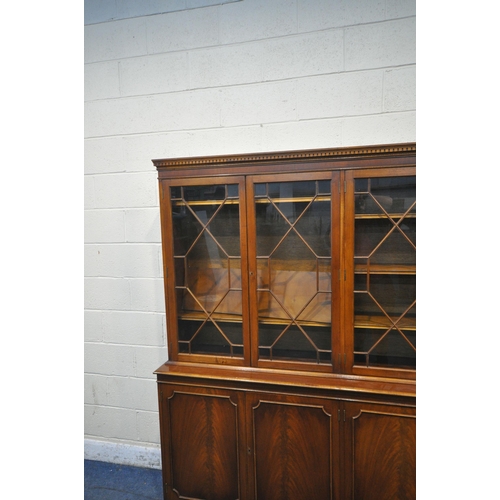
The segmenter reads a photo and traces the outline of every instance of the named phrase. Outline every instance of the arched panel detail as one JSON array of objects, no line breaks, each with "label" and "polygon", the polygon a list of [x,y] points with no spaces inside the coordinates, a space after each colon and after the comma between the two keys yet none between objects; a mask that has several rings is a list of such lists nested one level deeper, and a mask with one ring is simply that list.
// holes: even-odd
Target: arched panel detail
[{"label": "arched panel detail", "polygon": [[187,393],[174,391],[169,402],[170,436],[171,448],[172,488],[180,498],[235,500],[239,497],[239,455],[237,406],[228,396]]},{"label": "arched panel detail", "polygon": [[256,498],[270,500],[301,500],[305,498],[330,499],[332,494],[331,459],[331,417],[322,406],[301,404],[262,401],[253,411],[254,433]]},{"label": "arched panel detail", "polygon": [[367,411],[361,411],[352,421],[353,479],[353,498],[360,498],[377,500],[382,498],[415,499],[416,463],[416,418],[412,415]]}]

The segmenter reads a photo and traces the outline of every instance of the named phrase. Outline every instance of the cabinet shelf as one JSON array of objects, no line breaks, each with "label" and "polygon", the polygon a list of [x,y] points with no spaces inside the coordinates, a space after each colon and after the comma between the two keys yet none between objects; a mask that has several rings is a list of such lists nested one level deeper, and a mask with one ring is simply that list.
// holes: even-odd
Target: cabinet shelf
[{"label": "cabinet shelf", "polygon": [[[318,256],[310,259],[310,256],[300,259],[296,258],[284,259],[278,259],[273,256],[263,255],[257,255],[258,262],[262,267],[262,261],[270,261],[274,271],[283,270],[292,272],[303,271],[312,271],[316,272],[318,263],[323,263],[323,267],[327,265],[331,259],[329,256]],[[219,260],[201,259],[189,258],[189,268],[194,269],[201,275],[203,271],[217,269],[226,269],[230,266],[232,270],[241,269],[241,258],[239,255],[233,256],[224,256]],[[175,259],[186,259],[185,255],[174,255]],[[219,241],[225,242],[224,238],[219,238]],[[318,272],[327,272],[322,270]]]},{"label": "cabinet shelf", "polygon": [[393,265],[389,264],[385,264],[379,265],[375,264],[370,266],[364,265],[355,265],[354,270],[355,274],[367,274],[368,272],[372,275],[376,274],[381,275],[416,275],[416,265],[401,265],[397,264]]},{"label": "cabinet shelf", "polygon": [[[356,315],[354,319],[354,328],[373,329],[387,329],[394,325],[386,316],[364,315]],[[398,321],[397,325],[400,329],[405,330],[416,331],[416,318],[409,318],[405,317]]]},{"label": "cabinet shelf", "polygon": [[[279,198],[269,198],[267,197],[255,198],[254,202],[257,204],[263,204],[271,202],[279,204],[286,203],[308,203],[312,201],[329,202],[331,201],[331,195],[320,195],[316,196]],[[226,199],[194,200],[190,200],[172,199],[172,207],[193,206],[197,206],[218,205],[222,204],[231,205],[240,205],[240,199],[234,199],[228,198]]]},{"label": "cabinet shelf", "polygon": [[[217,322],[234,323],[242,324],[242,319],[241,315],[221,313],[215,313],[210,316],[213,320]],[[184,321],[191,321],[202,322],[208,319],[207,318],[206,314],[202,313],[193,312],[178,314],[178,319]]]},{"label": "cabinet shelf", "polygon": [[[242,323],[242,316],[220,313],[215,313],[210,316],[217,322],[226,323]],[[190,312],[189,313],[179,314],[177,319],[185,321],[191,321],[202,322],[208,318],[204,313]],[[290,325],[291,320],[275,318],[259,317],[259,323],[265,325]],[[296,320],[301,326],[310,327],[328,328],[332,325],[330,323],[314,321],[306,321]]]},{"label": "cabinet shelf", "polygon": [[398,213],[394,213],[388,212],[388,214],[384,213],[355,213],[355,219],[387,219],[388,215],[391,219],[395,220],[403,218],[407,219],[411,218],[416,220],[416,213],[412,212],[405,215],[403,212]]},{"label": "cabinet shelf", "polygon": [[270,200],[274,203],[308,203],[314,200],[314,201],[331,202],[331,195],[319,195],[317,196],[290,197],[285,198],[261,197],[256,197],[254,201],[257,204],[268,203]]},{"label": "cabinet shelf", "polygon": [[[330,257],[318,257],[314,259],[291,259],[285,260],[267,256],[256,256],[259,261],[271,259],[272,269],[276,271],[280,270],[316,272],[318,260],[329,263]],[[416,275],[416,265],[392,264],[371,264],[373,265],[356,264],[354,268],[355,274],[365,274],[369,271],[370,274],[379,274]],[[229,267],[234,270],[241,269],[241,261],[239,256],[224,258],[218,261],[206,259],[189,259],[189,268],[200,270],[199,272],[209,269],[226,269]],[[174,256],[177,258],[184,258],[184,256]]]},{"label": "cabinet shelf", "polygon": [[227,198],[229,199],[207,200],[191,200],[193,201],[178,200],[176,199],[172,200],[172,207],[195,206],[205,206],[226,204],[227,205],[240,205],[240,199],[233,199]]}]

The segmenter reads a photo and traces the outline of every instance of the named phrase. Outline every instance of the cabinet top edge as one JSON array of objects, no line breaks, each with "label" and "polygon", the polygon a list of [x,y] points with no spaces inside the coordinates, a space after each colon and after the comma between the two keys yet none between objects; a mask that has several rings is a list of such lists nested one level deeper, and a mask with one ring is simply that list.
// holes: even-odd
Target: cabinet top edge
[{"label": "cabinet top edge", "polygon": [[388,155],[392,156],[400,154],[409,155],[416,155],[416,143],[403,143],[395,144],[335,148],[269,152],[229,155],[208,156],[156,159],[151,160],[158,170],[167,168],[172,169],[179,168],[245,164],[250,163],[304,161],[325,160],[339,158],[347,159],[345,158],[374,157]]},{"label": "cabinet top edge", "polygon": [[254,369],[249,367],[234,369],[230,366],[220,365],[209,365],[199,366],[188,363],[168,361],[155,370],[158,382],[167,378],[175,378],[202,379],[214,381],[230,381],[248,384],[296,387],[354,393],[359,392],[386,395],[412,397],[416,397],[416,380],[391,379],[385,378],[329,374],[310,372],[296,372],[273,369]]}]

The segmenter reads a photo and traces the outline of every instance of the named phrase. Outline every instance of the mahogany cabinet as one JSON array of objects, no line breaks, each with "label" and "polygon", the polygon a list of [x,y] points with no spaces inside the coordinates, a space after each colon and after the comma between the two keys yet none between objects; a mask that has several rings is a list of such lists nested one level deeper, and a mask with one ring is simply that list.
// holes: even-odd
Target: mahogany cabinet
[{"label": "mahogany cabinet", "polygon": [[169,360],[157,370],[164,492],[165,499],[266,500],[415,498],[416,368],[416,144],[395,145],[213,157],[152,160],[158,169]]}]

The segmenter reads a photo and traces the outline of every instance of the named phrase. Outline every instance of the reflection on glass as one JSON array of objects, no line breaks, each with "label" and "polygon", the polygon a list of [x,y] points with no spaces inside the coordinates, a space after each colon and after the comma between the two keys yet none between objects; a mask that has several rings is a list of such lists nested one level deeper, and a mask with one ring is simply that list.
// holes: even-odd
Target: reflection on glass
[{"label": "reflection on glass", "polygon": [[171,201],[173,216],[175,279],[179,333],[179,352],[184,353],[218,354],[241,357],[243,353],[241,269],[238,185],[202,186],[176,187],[171,188]]},{"label": "reflection on glass", "polygon": [[318,363],[331,363],[331,182],[311,180],[295,182],[261,183],[255,185],[255,206],[257,237],[257,283],[259,334],[259,355],[261,359],[297,360]]},{"label": "reflection on glass", "polygon": [[354,290],[355,295],[354,306],[354,358],[357,365],[415,369],[416,363],[416,177],[404,177],[355,179],[355,244],[354,267],[355,271]]}]

